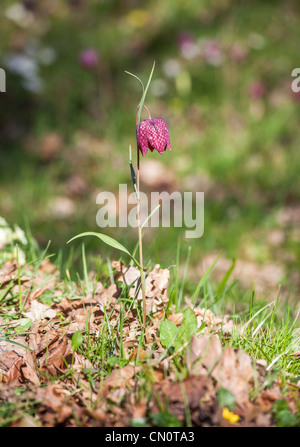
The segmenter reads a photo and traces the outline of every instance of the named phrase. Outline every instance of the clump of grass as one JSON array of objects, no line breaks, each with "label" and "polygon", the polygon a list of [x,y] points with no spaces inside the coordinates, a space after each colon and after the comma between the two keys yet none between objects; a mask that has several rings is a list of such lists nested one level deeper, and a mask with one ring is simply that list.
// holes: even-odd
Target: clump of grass
[{"label": "clump of grass", "polygon": [[298,355],[294,355],[300,348],[300,333],[299,328],[297,328],[299,312],[293,316],[290,307],[286,311],[282,310],[283,314],[280,318],[280,297],[278,293],[276,300],[263,306],[261,304],[258,310],[253,314],[253,308],[250,308],[248,317],[240,321],[240,326],[243,330],[234,331],[229,342],[233,347],[243,349],[256,359],[264,359],[268,362],[267,371],[282,372],[300,377],[300,360]]}]

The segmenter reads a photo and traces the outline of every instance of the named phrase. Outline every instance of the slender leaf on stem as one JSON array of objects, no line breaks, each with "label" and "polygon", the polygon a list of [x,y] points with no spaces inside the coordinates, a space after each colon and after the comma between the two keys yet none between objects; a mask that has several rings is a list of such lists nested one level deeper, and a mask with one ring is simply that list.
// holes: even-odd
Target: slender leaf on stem
[{"label": "slender leaf on stem", "polygon": [[86,260],[85,251],[85,247],[83,243],[82,245],[82,257],[83,267],[84,275],[87,291],[89,292],[91,291],[90,286],[88,275],[87,265]]},{"label": "slender leaf on stem", "polygon": [[136,177],[134,169],[132,165],[132,157],[131,144],[129,147],[129,160],[131,176],[134,190],[135,192],[136,198],[137,200],[137,188]]},{"label": "slender leaf on stem", "polygon": [[67,242],[69,243],[78,238],[86,236],[93,236],[97,237],[105,243],[110,246],[125,253],[130,256],[139,268],[140,268],[140,264],[125,247],[120,243],[111,237],[102,233],[90,232],[86,232],[75,236]]}]

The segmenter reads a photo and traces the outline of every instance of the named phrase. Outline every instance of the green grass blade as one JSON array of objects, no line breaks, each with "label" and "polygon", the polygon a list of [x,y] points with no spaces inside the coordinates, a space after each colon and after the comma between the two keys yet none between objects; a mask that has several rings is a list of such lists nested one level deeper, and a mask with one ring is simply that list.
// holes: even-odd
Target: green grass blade
[{"label": "green grass blade", "polygon": [[205,272],[201,278],[196,288],[193,297],[194,305],[195,307],[196,300],[199,294],[201,288],[204,284],[209,276],[214,267],[216,263],[219,259],[221,257],[222,253],[214,260],[214,261],[211,265]]},{"label": "green grass blade", "polygon": [[232,263],[231,267],[228,269],[220,283],[217,290],[216,295],[219,296],[223,291],[225,287],[227,282],[231,275],[234,269],[236,260],[233,260]]},{"label": "green grass blade", "polygon": [[159,206],[158,204],[156,208],[155,206],[155,208],[147,217],[141,226],[141,229],[143,229],[143,228],[148,221],[156,211],[160,208],[160,203]]},{"label": "green grass blade", "polygon": [[144,88],[143,94],[141,100],[139,104],[138,121],[139,123],[140,121],[140,120],[142,109],[144,104],[148,89],[150,85],[150,83],[152,79],[153,74],[155,66],[155,61],[154,61],[150,75],[145,89]]},{"label": "green grass blade", "polygon": [[142,110],[145,100],[147,93],[153,74],[155,66],[155,61],[154,61],[151,72],[149,76],[147,84],[145,88],[143,83],[139,77],[128,71],[126,71],[124,72],[132,76],[137,79],[140,83],[143,91],[141,99],[139,103],[138,118],[138,123],[140,123],[141,118],[141,114]]}]

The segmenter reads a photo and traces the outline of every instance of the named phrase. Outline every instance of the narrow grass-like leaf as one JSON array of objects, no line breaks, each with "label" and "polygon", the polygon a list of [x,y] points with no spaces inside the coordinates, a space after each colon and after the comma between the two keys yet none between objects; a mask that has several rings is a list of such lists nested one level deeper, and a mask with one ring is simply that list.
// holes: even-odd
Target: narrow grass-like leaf
[{"label": "narrow grass-like leaf", "polygon": [[140,269],[141,268],[139,263],[127,249],[123,245],[113,238],[109,236],[102,233],[92,232],[84,232],[71,238],[67,243],[69,243],[73,241],[78,238],[88,236],[93,236],[97,237],[101,240],[106,244],[129,255],[137,265]]},{"label": "narrow grass-like leaf", "polygon": [[145,88],[139,105],[138,122],[140,122],[140,120],[142,109],[144,104],[148,89],[150,85],[152,78],[155,66],[155,61],[154,61],[151,72],[149,76],[148,81]]},{"label": "narrow grass-like leaf", "polygon": [[201,288],[204,284],[208,278],[216,263],[219,259],[221,257],[222,253],[214,260],[214,261],[211,265],[205,272],[201,278],[196,288],[193,296],[194,306],[195,306],[197,298],[199,294]]},{"label": "narrow grass-like leaf", "polygon": [[160,203],[159,206],[158,204],[156,208],[155,206],[155,208],[147,217],[141,226],[141,229],[143,229],[143,228],[148,221],[156,211],[160,208]]},{"label": "narrow grass-like leaf", "polygon": [[275,303],[275,301],[271,301],[273,302],[267,304],[256,312],[247,322],[244,326],[243,328],[243,332],[244,332],[246,328],[251,322],[252,321],[263,311],[267,308],[274,305]]},{"label": "narrow grass-like leaf", "polygon": [[[12,287],[13,285],[13,280],[9,282],[8,286],[1,291],[0,296],[0,302],[4,299],[7,294]],[[0,285],[0,291],[2,287],[2,286],[1,282]]]},{"label": "narrow grass-like leaf", "polygon": [[90,292],[90,286],[88,274],[86,258],[85,253],[85,247],[83,243],[82,245],[82,257],[83,267],[84,275],[87,291]]},{"label": "narrow grass-like leaf", "polygon": [[181,283],[181,287],[179,292],[177,302],[177,306],[176,306],[178,310],[180,309],[182,300],[183,298],[184,287],[187,274],[188,270],[190,256],[191,250],[191,246],[189,246],[188,249],[187,260],[186,258],[185,268],[183,276]]},{"label": "narrow grass-like leaf", "polygon": [[138,118],[138,123],[140,123],[141,118],[141,114],[142,110],[145,100],[148,89],[152,78],[155,66],[155,61],[154,61],[151,72],[149,76],[148,81],[145,88],[143,83],[139,77],[128,71],[126,71],[124,72],[132,76],[137,79],[140,83],[143,91],[141,99],[139,103]]},{"label": "narrow grass-like leaf", "polygon": [[271,312],[267,314],[267,315],[258,325],[252,334],[252,338],[253,340],[256,334],[257,334],[260,329],[269,318],[272,314],[272,310]]},{"label": "narrow grass-like leaf", "polygon": [[223,278],[219,284],[216,294],[218,296],[220,296],[225,287],[227,282],[231,275],[234,269],[236,260],[233,260],[231,267],[228,269]]},{"label": "narrow grass-like leaf", "polygon": [[131,176],[134,189],[136,197],[137,199],[137,190],[136,177],[134,169],[132,163],[132,152],[131,145],[129,145],[129,161]]}]

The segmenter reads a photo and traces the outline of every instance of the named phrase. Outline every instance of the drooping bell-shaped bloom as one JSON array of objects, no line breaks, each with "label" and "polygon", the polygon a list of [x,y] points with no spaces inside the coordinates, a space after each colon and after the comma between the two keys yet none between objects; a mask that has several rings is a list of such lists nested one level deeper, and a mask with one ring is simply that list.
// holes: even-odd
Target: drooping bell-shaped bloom
[{"label": "drooping bell-shaped bloom", "polygon": [[167,148],[167,146],[170,151],[171,149],[169,134],[167,126],[164,120],[160,118],[149,118],[142,121],[138,124],[136,129],[137,139],[137,145],[143,156],[145,156],[149,148],[152,152],[155,148],[161,155]]}]

